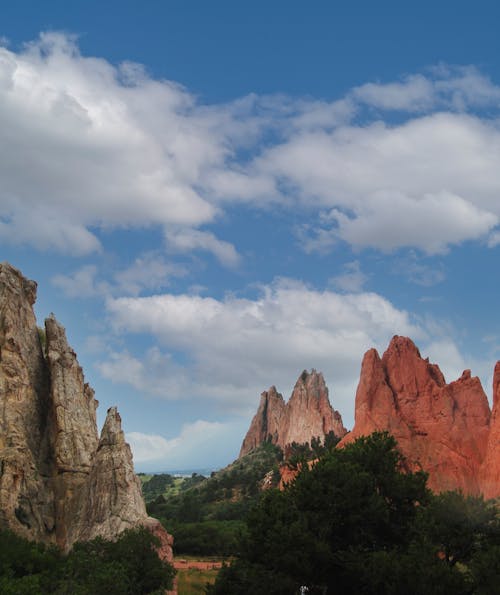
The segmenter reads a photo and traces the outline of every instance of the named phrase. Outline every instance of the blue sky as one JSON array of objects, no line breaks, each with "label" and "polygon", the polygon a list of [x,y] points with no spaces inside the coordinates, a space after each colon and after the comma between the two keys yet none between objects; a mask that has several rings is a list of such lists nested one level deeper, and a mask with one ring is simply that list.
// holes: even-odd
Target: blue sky
[{"label": "blue sky", "polygon": [[490,397],[491,374],[500,349],[497,307],[500,238],[499,11],[494,2],[418,2],[174,2],[21,2],[4,7],[0,24],[0,241],[2,256],[39,283],[38,319],[54,312],[61,321],[100,403],[99,422],[111,404],[119,407],[138,470],[218,467],[234,459],[262,391],[274,384],[287,398],[301,370],[314,367],[324,372],[332,401],[349,428],[353,424],[354,397],[362,354],[373,345],[382,352],[393,334],[409,335],[452,381],[466,368],[479,375]]}]

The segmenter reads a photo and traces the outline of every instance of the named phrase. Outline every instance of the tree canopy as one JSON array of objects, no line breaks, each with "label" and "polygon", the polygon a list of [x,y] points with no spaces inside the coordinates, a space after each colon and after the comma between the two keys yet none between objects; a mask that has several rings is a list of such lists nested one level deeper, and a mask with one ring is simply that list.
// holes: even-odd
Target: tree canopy
[{"label": "tree canopy", "polygon": [[5,595],[39,595],[46,592],[55,595],[142,595],[162,594],[171,586],[175,571],[171,565],[160,560],[154,548],[159,545],[158,539],[146,529],[140,528],[123,532],[116,541],[112,542],[98,538],[88,542],[76,544],[67,557],[54,547],[47,547],[42,544],[30,542],[8,531],[0,531],[0,594]]},{"label": "tree canopy", "polygon": [[405,593],[426,595],[480,593],[484,595],[498,593],[500,528],[495,508],[480,498],[466,498],[454,493],[433,496],[426,486],[427,475],[423,472],[405,473],[394,439],[386,433],[375,433],[340,449],[328,449],[313,467],[304,466],[296,479],[283,491],[268,491],[247,518],[248,531],[238,559],[222,570],[210,593],[233,595],[253,593],[282,594],[300,593],[300,587],[307,587],[307,593],[379,594],[387,595]]}]

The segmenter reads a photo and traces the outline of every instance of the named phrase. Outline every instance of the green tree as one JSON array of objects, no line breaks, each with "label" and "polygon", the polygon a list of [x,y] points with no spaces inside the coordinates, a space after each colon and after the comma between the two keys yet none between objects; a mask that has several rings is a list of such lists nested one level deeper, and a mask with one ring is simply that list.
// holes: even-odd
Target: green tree
[{"label": "green tree", "polygon": [[428,526],[420,513],[430,505],[433,497],[426,487],[426,474],[402,472],[402,460],[393,438],[386,433],[375,433],[341,449],[329,449],[311,469],[305,465],[295,481],[283,492],[268,492],[247,518],[248,535],[240,558],[222,571],[216,583],[208,592],[217,594],[258,593],[274,594],[298,593],[301,586],[309,587],[308,595],[315,593],[398,594],[429,595],[470,593],[472,584],[469,575],[448,564],[439,554],[439,545],[424,531]]}]

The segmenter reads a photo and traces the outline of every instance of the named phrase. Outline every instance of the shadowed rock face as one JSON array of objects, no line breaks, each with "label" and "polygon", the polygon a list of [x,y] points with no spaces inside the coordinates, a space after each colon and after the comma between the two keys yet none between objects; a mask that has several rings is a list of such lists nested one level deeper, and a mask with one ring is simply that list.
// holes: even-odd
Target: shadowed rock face
[{"label": "shadowed rock face", "polygon": [[36,282],[26,280],[19,271],[6,262],[0,265],[0,527],[10,529],[24,537],[58,545],[67,551],[76,541],[92,539],[98,535],[111,540],[125,529],[143,525],[162,538],[162,557],[170,560],[172,539],[156,521],[147,517],[139,480],[134,474],[132,455],[121,428],[121,421],[116,408],[110,408],[99,440],[96,423],[96,402],[93,390],[86,384],[75,354],[67,342],[64,328],[51,316],[45,322],[46,353],[44,354],[32,307],[36,298]]},{"label": "shadowed rock face", "polygon": [[311,373],[304,371],[297,381],[290,399],[287,404],[273,385],[268,391],[262,393],[258,410],[243,441],[239,457],[243,456],[264,442],[269,441],[283,448],[293,442],[301,443],[310,442],[313,437],[318,437],[322,438],[332,430],[338,437],[344,436],[346,432],[340,414],[332,408],[329,400],[328,391],[322,374],[312,369]]},{"label": "shadowed rock face", "polygon": [[[342,440],[339,447],[362,435],[367,435],[377,430],[387,430],[394,436],[409,468],[413,470],[422,469],[429,473],[429,487],[437,492],[452,489],[460,489],[467,494],[477,494],[484,491],[480,469],[487,456],[487,452],[493,452],[492,446],[488,446],[490,435],[490,411],[487,398],[477,377],[472,377],[469,370],[464,371],[460,379],[447,384],[438,366],[422,358],[417,348],[409,338],[395,336],[381,359],[374,348],[365,354],[362,365],[360,379],[356,395],[355,418],[354,429]],[[495,489],[498,495],[500,485],[497,480]]]}]

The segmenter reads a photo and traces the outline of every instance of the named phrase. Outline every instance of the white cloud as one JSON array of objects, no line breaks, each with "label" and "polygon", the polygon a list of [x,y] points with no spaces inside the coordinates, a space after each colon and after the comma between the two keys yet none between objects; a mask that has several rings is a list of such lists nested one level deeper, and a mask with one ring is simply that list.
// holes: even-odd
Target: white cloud
[{"label": "white cloud", "polygon": [[151,290],[158,290],[163,288],[169,284],[171,277],[183,277],[187,272],[182,266],[165,261],[165,259],[159,255],[154,253],[146,253],[138,256],[128,268],[121,270],[114,274],[114,279],[117,286],[116,291],[122,293],[129,295],[139,295],[144,289]]},{"label": "white cloud", "polygon": [[[500,88],[476,69],[439,66],[425,75],[412,73],[401,81],[360,85],[332,103],[308,98],[250,95],[226,104],[201,105],[189,91],[174,82],[153,80],[140,65],[125,63],[115,67],[103,59],[82,56],[73,37],[47,32],[19,53],[0,47],[0,179],[0,238],[4,242],[82,255],[102,249],[99,237],[103,229],[122,227],[130,229],[157,226],[164,227],[169,247],[176,250],[206,250],[226,266],[237,266],[240,257],[235,246],[198,227],[210,225],[229,203],[245,203],[256,209],[277,205],[301,213],[312,234],[304,242],[305,250],[328,249],[340,238],[355,247],[391,250],[407,246],[432,254],[469,240],[487,240],[495,246],[500,215],[500,131],[496,115]],[[321,221],[321,212],[331,215],[329,225]],[[392,111],[398,110],[398,124],[390,120]],[[387,120],[373,118],[380,109]],[[486,107],[492,115],[487,117],[479,111]]]},{"label": "white cloud", "polygon": [[209,232],[185,228],[178,230],[170,229],[166,230],[166,237],[167,245],[171,250],[185,252],[195,250],[203,250],[211,253],[225,266],[230,267],[234,267],[238,265],[240,261],[240,257],[235,248],[231,243],[217,239],[213,233]]},{"label": "white cloud", "polygon": [[434,96],[435,90],[432,81],[421,75],[410,76],[402,82],[384,84],[368,83],[354,89],[352,93],[355,99],[368,104],[371,106],[388,110],[423,111],[428,109],[433,106],[435,100]]},{"label": "white cloud", "polygon": [[109,284],[96,281],[97,269],[96,265],[85,265],[70,275],[64,275],[60,274],[56,275],[52,278],[52,284],[63,292],[67,296],[71,298],[82,298],[93,297],[106,294],[109,290]]},{"label": "white cloud", "polygon": [[[0,48],[0,124],[2,131],[0,154],[2,236],[6,240],[31,243],[37,246],[65,250],[70,246],[79,254],[98,248],[98,241],[88,230],[88,226],[141,226],[155,224],[195,224],[211,221],[217,210],[194,189],[204,169],[222,165],[228,152],[226,135],[221,124],[222,115],[215,111],[198,109],[193,98],[186,90],[171,82],[151,80],[138,66],[126,64],[116,68],[104,60],[81,56],[73,39],[60,33],[41,34],[40,39],[18,54],[4,48]],[[33,214],[24,234],[18,236],[23,218],[26,213]],[[15,230],[6,237],[7,227]]]},{"label": "white cloud", "polygon": [[[297,282],[282,280],[269,287],[264,287],[256,299],[245,299],[229,296],[222,300],[199,296],[166,294],[142,298],[126,298],[110,299],[107,304],[110,317],[115,329],[129,333],[148,333],[156,337],[160,345],[143,356],[117,352],[100,365],[101,374],[117,382],[127,382],[138,388],[169,398],[208,398],[223,403],[227,409],[249,412],[256,406],[260,392],[275,383],[287,397],[297,377],[304,368],[315,368],[323,371],[331,387],[334,406],[348,418],[353,412],[353,399],[363,352],[374,345],[383,350],[393,334],[397,333],[419,338],[426,333],[411,321],[409,314],[394,307],[389,301],[374,293],[340,294],[330,291],[315,291]],[[188,355],[188,361],[181,365],[173,363],[172,353]]]},{"label": "white cloud", "polygon": [[126,439],[130,444],[133,454],[136,470],[149,469],[156,471],[206,467],[210,469],[215,469],[226,463],[229,456],[237,457],[238,453],[227,453],[228,444],[238,444],[238,438],[243,436],[245,429],[240,422],[229,422],[223,423],[198,420],[183,426],[179,435],[173,438],[167,439],[160,435],[148,434],[134,431],[126,433]]},{"label": "white cloud", "polygon": [[108,295],[138,295],[145,290],[160,290],[169,284],[171,277],[180,277],[185,275],[186,271],[182,266],[168,262],[162,257],[156,253],[148,252],[137,257],[129,267],[119,270],[112,274],[112,280],[106,281],[98,279],[100,275],[96,265],[85,265],[68,275],[59,274],[52,277],[52,284],[60,289],[68,297],[75,298],[104,297]]},{"label": "white cloud", "polygon": [[421,112],[433,109],[447,109],[463,111],[471,107],[497,106],[500,95],[500,90],[489,78],[485,76],[473,66],[459,67],[452,67],[445,65],[441,65],[432,69],[427,77],[421,74],[405,76],[402,81],[387,83],[367,83],[353,89],[351,96],[356,100],[378,109],[387,110],[398,110],[412,112]]},{"label": "white cloud", "polygon": [[392,127],[379,123],[364,127],[348,126],[329,133],[298,134],[287,142],[269,149],[258,160],[258,168],[285,181],[304,205],[330,208],[331,227],[326,227],[319,221],[322,243],[332,244],[332,238],[340,238],[355,246],[370,246],[384,250],[407,246],[416,247],[428,253],[442,252],[449,246],[467,240],[485,238],[499,222],[500,204],[497,199],[500,188],[500,177],[496,164],[500,158],[500,133],[495,126],[466,115],[441,113],[423,117]]}]

